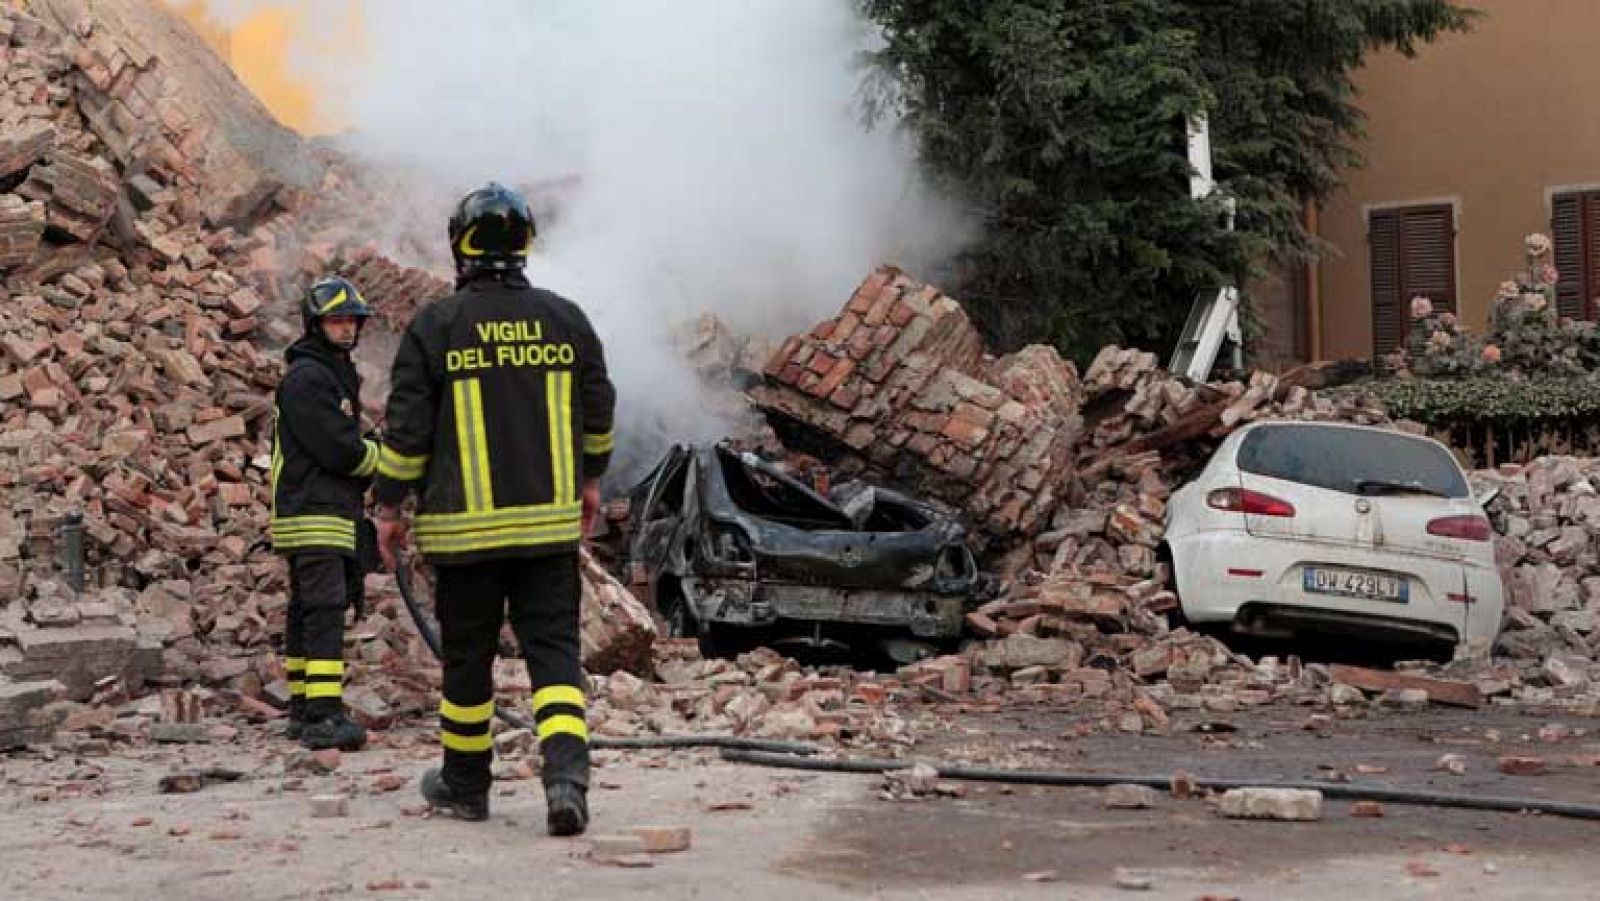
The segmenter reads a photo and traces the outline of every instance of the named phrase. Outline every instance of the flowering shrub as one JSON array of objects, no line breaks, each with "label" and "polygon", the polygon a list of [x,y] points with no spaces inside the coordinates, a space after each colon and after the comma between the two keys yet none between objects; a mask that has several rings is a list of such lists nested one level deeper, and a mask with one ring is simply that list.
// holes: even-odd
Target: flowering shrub
[{"label": "flowering shrub", "polygon": [[1552,246],[1549,237],[1536,233],[1525,238],[1525,268],[1499,287],[1491,309],[1487,332],[1481,337],[1465,332],[1450,312],[1436,312],[1429,298],[1414,298],[1409,305],[1411,324],[1406,348],[1386,360],[1396,374],[1413,377],[1384,381],[1376,385],[1373,395],[1394,417],[1415,419],[1441,428],[1470,423],[1526,426],[1538,421],[1592,421],[1600,412],[1600,331],[1591,323],[1559,319],[1556,303],[1557,270],[1551,263]]},{"label": "flowering shrub", "polygon": [[1600,338],[1592,324],[1559,319],[1556,304],[1556,285],[1560,275],[1551,263],[1552,245],[1547,235],[1531,234],[1525,240],[1525,268],[1500,286],[1491,308],[1488,333],[1480,338],[1464,331],[1452,313],[1435,311],[1428,297],[1413,298],[1410,305],[1411,325],[1406,349],[1392,361],[1397,371],[1427,378],[1507,377],[1518,380],[1536,377],[1570,377],[1588,372],[1600,365]]},{"label": "flowering shrub", "polygon": [[1482,341],[1463,330],[1454,314],[1447,311],[1435,311],[1431,301],[1425,297],[1416,297],[1410,303],[1411,326],[1407,346],[1396,361],[1398,367],[1425,378],[1463,378],[1476,375],[1493,365],[1484,351]]}]

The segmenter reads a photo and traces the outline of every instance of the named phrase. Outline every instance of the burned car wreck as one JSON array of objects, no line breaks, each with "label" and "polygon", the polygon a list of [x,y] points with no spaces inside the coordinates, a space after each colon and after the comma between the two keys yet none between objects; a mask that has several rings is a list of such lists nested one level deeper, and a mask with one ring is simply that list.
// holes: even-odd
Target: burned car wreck
[{"label": "burned car wreck", "polygon": [[786,649],[812,649],[861,655],[882,653],[900,664],[948,650],[959,641],[965,616],[989,584],[965,542],[965,529],[941,509],[863,482],[842,483],[824,495],[762,458],[718,444],[674,447],[632,492],[622,562],[636,591],[652,600],[672,635],[698,638],[705,653],[731,653],[759,644]]}]

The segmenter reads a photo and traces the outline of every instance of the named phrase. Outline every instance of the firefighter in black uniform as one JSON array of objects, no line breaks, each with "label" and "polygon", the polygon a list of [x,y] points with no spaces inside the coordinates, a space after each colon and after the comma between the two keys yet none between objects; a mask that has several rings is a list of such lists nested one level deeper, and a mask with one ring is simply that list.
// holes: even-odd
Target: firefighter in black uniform
[{"label": "firefighter in black uniform", "polygon": [[536,230],[528,206],[518,193],[492,182],[462,199],[448,226],[458,275],[456,292],[421,309],[410,324],[395,357],[376,487],[379,546],[390,567],[413,527],[401,518],[399,505],[413,488],[420,497],[414,528],[415,544],[436,572],[437,610],[445,656],[440,721],[445,765],[424,774],[421,791],[430,805],[465,819],[487,819],[494,689],[491,672],[502,624],[508,617],[521,647],[534,691],[531,701],[541,748],[549,830],[552,835],[580,834],[587,826],[588,742],[578,628],[580,591],[578,549],[599,509],[599,482],[612,453],[614,393],[597,336],[581,308],[555,293],[532,287],[522,271]]},{"label": "firefighter in black uniform", "polygon": [[285,639],[285,661],[290,691],[288,735],[309,748],[360,749],[366,741],[365,730],[346,715],[342,702],[344,617],[347,606],[361,604],[363,572],[358,563],[358,535],[365,491],[378,465],[378,442],[364,438],[360,423],[359,377],[351,357],[364,319],[372,313],[353,283],[332,276],[313,284],[302,307],[305,335],[286,350],[288,369],[276,393],[277,412],[271,474],[273,504],[270,525],[273,548],[289,557],[291,591]]}]

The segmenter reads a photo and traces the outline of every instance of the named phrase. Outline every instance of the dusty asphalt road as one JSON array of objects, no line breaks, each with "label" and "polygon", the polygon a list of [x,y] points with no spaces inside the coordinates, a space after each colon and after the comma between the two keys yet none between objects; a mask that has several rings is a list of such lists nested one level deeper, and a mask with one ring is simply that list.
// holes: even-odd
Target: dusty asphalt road
[{"label": "dusty asphalt road", "polygon": [[[693,849],[654,857],[650,869],[622,869],[575,856],[583,843],[546,838],[537,782],[500,782],[490,823],[469,824],[420,816],[414,778],[433,756],[417,729],[391,735],[394,746],[347,756],[332,776],[285,776],[277,762],[283,743],[268,738],[256,746],[164,746],[122,756],[48,761],[24,755],[0,759],[0,898],[295,899],[333,897],[416,898],[764,898],[868,897],[890,899],[1174,898],[1321,899],[1359,894],[1365,898],[1600,899],[1600,824],[1550,818],[1389,806],[1383,819],[1352,819],[1347,803],[1329,802],[1320,824],[1246,823],[1218,819],[1202,800],[1168,800],[1155,811],[1106,811],[1098,791],[968,783],[965,797],[892,802],[879,797],[881,778],[756,769],[723,763],[707,752],[604,754],[594,793],[597,834],[654,824],[691,826]],[[1575,734],[1554,744],[1537,738],[1543,720],[1491,713],[1435,713],[1341,722],[1323,736],[1300,728],[1306,711],[1280,708],[1224,718],[1239,731],[1205,735],[1181,729],[1170,737],[1073,736],[1071,721],[1044,711],[949,716],[948,727],[912,755],[1104,771],[1191,772],[1207,775],[1370,779],[1392,785],[1600,801],[1600,734],[1590,736],[1583,721],[1568,722]],[[185,762],[256,770],[248,779],[185,795],[159,795],[158,777]],[[1541,776],[1503,776],[1494,767],[1503,754],[1538,754],[1550,764]],[[309,798],[333,791],[353,797],[347,818],[313,819]],[[1130,892],[1113,884],[1119,866],[1151,880],[1151,890]],[[1466,775],[1437,772],[1432,767],[1444,752],[1463,755]]]}]

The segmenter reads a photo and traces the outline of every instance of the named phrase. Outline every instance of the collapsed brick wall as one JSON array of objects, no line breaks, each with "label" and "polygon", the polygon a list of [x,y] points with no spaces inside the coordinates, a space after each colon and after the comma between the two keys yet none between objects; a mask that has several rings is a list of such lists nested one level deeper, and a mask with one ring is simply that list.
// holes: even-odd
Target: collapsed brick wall
[{"label": "collapsed brick wall", "polygon": [[1076,373],[1050,349],[1040,348],[995,363],[985,356],[982,340],[957,302],[887,265],[864,280],[840,315],[784,342],[766,366],[767,383],[751,391],[759,406],[824,435],[916,491],[962,507],[985,535],[996,536],[1036,532],[1057,502],[1050,475],[1067,464],[1082,427],[1076,412]]}]

